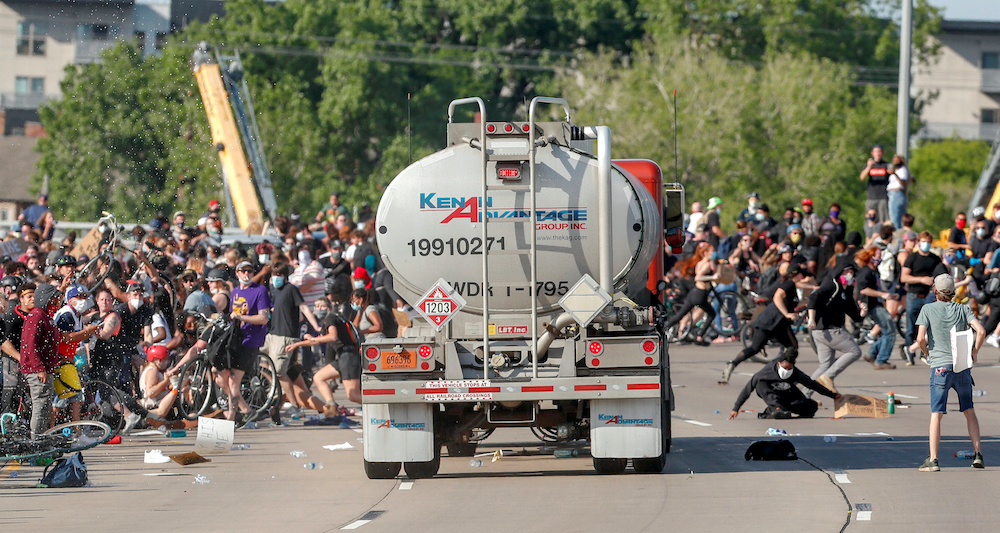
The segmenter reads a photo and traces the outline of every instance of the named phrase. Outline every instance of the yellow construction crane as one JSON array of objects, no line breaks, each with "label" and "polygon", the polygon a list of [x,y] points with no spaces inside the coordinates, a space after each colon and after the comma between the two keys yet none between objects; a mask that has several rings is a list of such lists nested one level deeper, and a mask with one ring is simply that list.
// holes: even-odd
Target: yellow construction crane
[{"label": "yellow construction crane", "polygon": [[230,216],[235,216],[238,225],[249,234],[261,234],[264,230],[265,217],[272,220],[276,217],[277,206],[252,107],[239,56],[223,57],[209,52],[207,43],[201,42],[192,56],[192,70],[197,81],[211,130],[213,143],[220,157]]}]

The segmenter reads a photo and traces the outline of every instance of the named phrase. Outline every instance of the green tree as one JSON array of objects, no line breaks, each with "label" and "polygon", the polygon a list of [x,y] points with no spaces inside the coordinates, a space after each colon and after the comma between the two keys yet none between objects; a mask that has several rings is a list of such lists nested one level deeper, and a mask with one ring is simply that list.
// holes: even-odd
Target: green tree
[{"label": "green tree", "polygon": [[143,220],[158,212],[169,214],[173,209],[193,209],[219,193],[214,178],[218,172],[210,148],[210,138],[194,81],[185,65],[168,51],[161,57],[142,60],[137,49],[129,44],[121,44],[103,54],[101,62],[77,68],[68,66],[62,86],[64,97],[41,108],[40,114],[48,135],[38,145],[42,155],[33,179],[33,187],[38,191],[44,175],[50,176],[50,204],[58,217],[76,220],[92,220],[99,216],[102,210],[112,210],[123,220]]},{"label": "green tree", "polygon": [[[931,231],[937,237],[940,230],[952,227],[957,213],[968,209],[969,200],[973,195],[984,163],[990,150],[989,144],[984,141],[971,141],[955,138],[937,142],[926,142],[914,149],[908,167],[916,180],[909,191],[909,211],[916,216],[915,229]],[[983,201],[988,201],[993,191],[989,191]]]}]

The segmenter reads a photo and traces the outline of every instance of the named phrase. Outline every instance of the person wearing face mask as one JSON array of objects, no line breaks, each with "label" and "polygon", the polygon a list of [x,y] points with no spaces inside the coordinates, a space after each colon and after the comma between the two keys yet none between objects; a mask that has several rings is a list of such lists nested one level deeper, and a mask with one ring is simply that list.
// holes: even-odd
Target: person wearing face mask
[{"label": "person wearing face mask", "polygon": [[[834,381],[839,374],[862,356],[861,350],[851,334],[844,328],[846,317],[850,316],[855,322],[860,322],[868,311],[866,303],[858,304],[854,296],[855,275],[858,269],[851,257],[843,257],[819,289],[810,293],[808,308],[810,334],[815,344],[819,365],[810,377],[830,390],[836,392]],[[840,357],[836,357],[837,353],[841,353]]]},{"label": "person wearing face mask", "polygon": [[819,234],[823,240],[824,246],[827,251],[831,251],[834,244],[845,239],[847,234],[847,222],[840,218],[841,210],[840,204],[836,203],[832,203],[829,208],[828,215],[821,220],[818,229]]},{"label": "person wearing face mask", "polygon": [[351,276],[352,284],[354,289],[372,289],[372,280],[367,270],[363,267],[357,267],[353,272]]},{"label": "person wearing face mask", "polygon": [[859,176],[860,181],[867,181],[866,191],[867,197],[865,204],[866,209],[875,209],[879,221],[889,220],[889,212],[888,189],[890,182],[891,167],[890,163],[883,160],[884,151],[881,145],[876,144],[872,147],[871,155]]},{"label": "person wearing face mask", "polygon": [[123,351],[121,355],[123,359],[122,382],[127,383],[131,382],[130,377],[146,362],[144,353],[141,347],[152,345],[152,332],[153,310],[146,300],[143,284],[134,280],[128,280],[125,295],[126,301],[116,306],[115,311],[121,322],[117,337],[119,337],[119,345]]},{"label": "person wearing face mask", "polygon": [[781,277],[781,281],[775,290],[769,304],[750,325],[753,329],[753,336],[750,345],[739,352],[734,359],[726,363],[720,384],[727,384],[736,366],[756,355],[771,341],[777,341],[784,347],[783,353],[790,356],[798,356],[798,342],[791,327],[796,315],[796,308],[799,302],[796,289],[796,283],[801,282],[805,275],[798,263],[790,263],[785,272]]},{"label": "person wearing face mask", "polygon": [[705,316],[700,329],[696,332],[695,343],[702,346],[706,346],[710,343],[704,339],[707,329],[717,314],[709,301],[709,294],[712,289],[712,282],[719,278],[717,255],[714,248],[706,242],[702,242],[697,248],[693,256],[679,263],[677,270],[684,276],[690,276],[694,278],[695,288],[689,291],[682,306],[664,325],[664,331],[668,331],[680,322],[686,315],[697,307],[703,310]]},{"label": "person wearing face mask", "polygon": [[[90,325],[84,328],[82,324],[81,316],[89,307],[89,294],[82,285],[70,285],[65,299],[66,304],[58,309],[53,316],[53,321],[59,331],[57,350],[59,357],[57,376],[64,384],[79,383],[80,379],[74,362],[76,353],[80,345],[80,341],[87,339],[96,332],[98,326]],[[80,421],[80,413],[84,396],[81,391],[72,389],[67,387],[53,397],[53,416],[61,409],[68,408],[71,421]]]},{"label": "person wearing face mask", "polygon": [[947,244],[947,249],[958,250],[968,249],[967,222],[967,215],[963,212],[959,212],[956,216],[955,221],[955,225],[950,229]]},{"label": "person wearing face mask", "polygon": [[905,343],[900,349],[908,367],[913,366],[916,353],[916,320],[922,307],[927,304],[934,276],[948,272],[940,257],[930,252],[934,236],[930,232],[924,231],[919,234],[917,250],[909,254],[903,265],[900,276],[900,281],[906,284],[906,315],[907,325]]},{"label": "person wearing face mask", "polygon": [[[273,360],[283,391],[289,391],[288,398],[295,410],[289,414],[294,415],[299,409],[299,403],[291,392],[293,388],[288,372],[293,354],[284,349],[298,341],[301,329],[300,315],[304,317],[315,331],[320,330],[320,323],[296,286],[287,281],[292,269],[286,263],[275,264],[270,280],[270,295],[273,306],[264,345],[264,351]],[[276,411],[272,418],[276,418]]]},{"label": "person wearing face mask", "polygon": [[708,203],[708,211],[703,218],[708,231],[708,243],[712,245],[713,249],[718,249],[721,240],[727,237],[726,233],[721,230],[719,212],[720,214],[722,201],[720,197],[711,197]]},{"label": "person wearing face mask", "polygon": [[796,385],[800,385],[836,400],[842,398],[841,394],[832,391],[812,379],[795,367],[797,355],[786,353],[773,361],[769,362],[760,370],[754,374],[740,393],[729,416],[730,420],[736,419],[742,406],[754,392],[766,403],[766,409],[758,414],[759,419],[789,419],[796,415],[800,418],[812,418],[818,409],[818,403],[804,395]]},{"label": "person wearing face mask", "polygon": [[757,219],[758,208],[760,204],[759,194],[755,192],[751,192],[747,198],[747,207],[742,210],[737,217],[736,220],[738,222],[742,221],[752,226],[756,225]]},{"label": "person wearing face mask", "polygon": [[313,245],[309,242],[305,242],[293,251],[292,260],[295,269],[288,277],[286,281],[296,286],[301,293],[304,301],[307,306],[311,307],[315,301],[323,296],[325,286],[324,281],[324,273],[322,265],[314,259]]},{"label": "person wearing face mask", "polygon": [[252,370],[264,345],[273,305],[267,288],[253,281],[254,269],[253,264],[248,261],[241,261],[235,269],[239,285],[231,294],[230,317],[242,329],[242,342],[235,346],[230,346],[226,357],[219,357],[212,363],[216,370],[216,382],[228,392],[230,399],[235,398],[238,402],[230,402],[225,418],[236,421],[237,427],[242,427],[246,423],[262,419],[268,415],[264,412],[251,412],[251,408],[241,394],[241,382],[245,373]]},{"label": "person wearing face mask", "polygon": [[865,222],[863,228],[865,240],[867,243],[876,235],[881,228],[882,222],[878,220],[877,211],[874,209],[869,209],[866,211]]}]

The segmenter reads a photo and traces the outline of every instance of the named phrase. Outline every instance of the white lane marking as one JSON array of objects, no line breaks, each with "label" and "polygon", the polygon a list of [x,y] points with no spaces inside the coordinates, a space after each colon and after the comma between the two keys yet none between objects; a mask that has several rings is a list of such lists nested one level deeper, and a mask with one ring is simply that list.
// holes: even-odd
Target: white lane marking
[{"label": "white lane marking", "polygon": [[859,503],[855,505],[856,513],[856,520],[861,521],[870,521],[872,513],[872,507],[870,503]]},{"label": "white lane marking", "polygon": [[358,520],[340,529],[344,530],[351,530],[356,529],[372,521],[370,520]]},{"label": "white lane marking", "polygon": [[411,490],[413,486],[414,482],[401,482],[400,486],[398,490],[402,491],[403,490]]},{"label": "white lane marking", "polygon": [[883,432],[875,432],[873,433],[855,433],[855,435],[860,436],[890,436],[890,434]]},{"label": "white lane marking", "polygon": [[359,428],[356,428],[352,430],[360,434],[363,434],[363,430]]},{"label": "white lane marking", "polygon": [[910,399],[917,399],[920,397],[916,396],[913,396],[901,394],[894,394],[894,397]]},{"label": "white lane marking", "polygon": [[859,511],[857,514],[857,520],[860,521],[870,521],[871,519],[872,511]]},{"label": "white lane marking", "polygon": [[691,424],[704,427],[709,427],[713,425],[711,424],[702,422],[694,420],[686,419],[683,420],[683,421]]},{"label": "white lane marking", "polygon": [[845,484],[850,484],[851,482],[848,478],[847,474],[835,474],[835,478],[838,483]]}]

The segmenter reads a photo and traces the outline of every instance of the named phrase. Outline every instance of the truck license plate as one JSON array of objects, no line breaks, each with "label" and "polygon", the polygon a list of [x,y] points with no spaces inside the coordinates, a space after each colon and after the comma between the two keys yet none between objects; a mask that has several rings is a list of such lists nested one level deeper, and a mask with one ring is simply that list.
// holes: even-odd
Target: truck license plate
[{"label": "truck license plate", "polygon": [[416,352],[406,351],[405,350],[399,353],[391,352],[382,352],[382,369],[416,369]]}]

